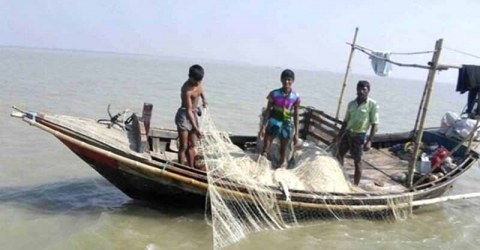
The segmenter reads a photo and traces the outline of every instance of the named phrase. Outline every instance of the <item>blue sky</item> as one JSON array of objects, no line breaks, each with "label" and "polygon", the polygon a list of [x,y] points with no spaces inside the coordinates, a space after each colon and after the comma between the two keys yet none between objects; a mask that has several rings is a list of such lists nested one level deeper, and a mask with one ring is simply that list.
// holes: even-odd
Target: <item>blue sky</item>
[{"label": "blue sky", "polygon": [[[406,52],[432,50],[436,39],[443,38],[445,47],[480,55],[480,35],[479,31],[480,17],[480,1],[475,0],[451,1],[433,0],[415,1],[411,0],[395,1],[376,0],[366,1],[257,1],[253,0],[235,1],[166,1],[112,1],[108,0],[96,1],[85,0],[81,1],[58,0],[44,1],[9,0],[0,2],[0,45],[132,53],[226,61],[298,69],[323,70],[344,73],[350,48],[344,43],[352,40],[355,27],[360,27],[358,43],[366,47],[383,51]],[[480,59],[445,50],[440,61],[446,64],[480,64]],[[425,70],[394,67],[392,77],[424,80],[427,74]],[[373,75],[367,56],[357,51],[352,66],[353,73]],[[431,59],[431,55],[421,56],[396,56],[391,58],[400,62],[424,64]],[[457,73],[456,69],[440,73],[437,79],[441,81],[455,82]]]}]

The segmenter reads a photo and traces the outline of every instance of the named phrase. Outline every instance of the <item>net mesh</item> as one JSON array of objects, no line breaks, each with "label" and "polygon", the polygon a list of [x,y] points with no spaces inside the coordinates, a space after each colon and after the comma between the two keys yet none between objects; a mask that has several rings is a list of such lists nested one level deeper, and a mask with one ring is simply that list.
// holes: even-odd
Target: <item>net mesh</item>
[{"label": "net mesh", "polygon": [[[308,142],[302,142],[301,146],[289,147],[289,169],[279,168],[275,169],[271,161],[257,153],[255,149],[261,148],[261,141],[249,148],[240,148],[232,143],[229,134],[218,130],[215,125],[207,109],[202,116],[202,129],[204,136],[199,140],[198,153],[202,155],[207,172],[209,186],[206,205],[206,216],[213,229],[214,243],[214,249],[220,249],[245,238],[248,234],[265,230],[279,230],[304,225],[308,225],[327,218],[341,219],[346,218],[363,218],[390,221],[405,219],[411,214],[411,197],[403,195],[393,195],[387,198],[383,196],[354,196],[359,190],[350,184],[337,160],[331,156],[327,150]],[[275,158],[278,151],[278,144],[274,142],[271,148],[270,159]]]}]

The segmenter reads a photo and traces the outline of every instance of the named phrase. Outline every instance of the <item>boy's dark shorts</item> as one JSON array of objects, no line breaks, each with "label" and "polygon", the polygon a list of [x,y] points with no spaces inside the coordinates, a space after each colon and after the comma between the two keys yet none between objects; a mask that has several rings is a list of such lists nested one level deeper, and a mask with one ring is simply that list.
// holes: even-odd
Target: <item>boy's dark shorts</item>
[{"label": "boy's dark shorts", "polygon": [[266,134],[275,137],[286,139],[291,139],[293,136],[293,123],[291,122],[284,122],[280,124],[270,121],[269,121],[267,126],[266,129]]},{"label": "boy's dark shorts", "polygon": [[340,152],[345,152],[345,153],[349,151],[354,161],[359,162],[362,160],[363,154],[363,148],[365,143],[366,135],[365,133],[361,133],[355,134],[357,133],[346,132],[344,136],[342,138],[340,145]]},{"label": "boy's dark shorts", "polygon": [[[191,122],[188,118],[187,114],[187,110],[184,108],[179,108],[176,114],[175,119],[175,123],[178,129],[182,131],[192,131],[193,127],[192,123]],[[197,123],[198,125],[198,118],[199,112],[198,110],[194,110],[194,112],[193,112]]]}]

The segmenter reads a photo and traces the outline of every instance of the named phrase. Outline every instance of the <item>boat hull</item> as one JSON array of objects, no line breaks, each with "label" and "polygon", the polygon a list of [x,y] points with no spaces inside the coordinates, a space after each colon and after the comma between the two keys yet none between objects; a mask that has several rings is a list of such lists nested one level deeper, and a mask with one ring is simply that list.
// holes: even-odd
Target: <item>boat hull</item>
[{"label": "boat hull", "polygon": [[188,206],[204,206],[206,193],[204,190],[199,189],[187,188],[181,183],[177,183],[161,176],[147,176],[141,172],[137,172],[127,171],[123,164],[96,152],[89,150],[63,140],[62,142],[86,163],[126,195],[133,199],[156,203],[171,202],[182,203]]},{"label": "boat hull", "polygon": [[[132,199],[154,203],[175,204],[186,207],[205,208],[207,191],[203,189],[188,185],[165,177],[161,175],[148,175],[141,171],[136,171],[130,167],[109,157],[68,142],[62,141],[69,148],[107,180]],[[319,218],[358,218],[379,219],[394,218],[395,214],[391,207],[391,201],[397,199],[396,203],[440,197],[453,183],[449,182],[428,190],[393,195],[372,195],[334,194],[314,195],[305,193],[297,196],[294,201],[302,205],[292,207],[298,218],[289,218],[290,212],[285,213],[284,221],[302,220],[299,218],[306,218],[312,215]],[[286,196],[278,195],[279,200],[286,201]],[[290,210],[290,205],[284,204],[279,205]]]}]

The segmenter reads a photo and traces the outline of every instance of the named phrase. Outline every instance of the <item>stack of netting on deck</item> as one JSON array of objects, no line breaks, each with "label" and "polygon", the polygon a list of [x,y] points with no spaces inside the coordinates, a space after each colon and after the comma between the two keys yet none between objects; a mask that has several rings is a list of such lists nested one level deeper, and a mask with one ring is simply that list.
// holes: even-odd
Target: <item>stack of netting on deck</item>
[{"label": "stack of netting on deck", "polygon": [[303,225],[308,225],[327,218],[334,218],[339,219],[357,217],[371,219],[392,221],[406,218],[411,212],[411,197],[393,196],[387,199],[355,200],[350,195],[355,192],[346,178],[338,162],[327,152],[314,145],[304,146],[295,151],[295,166],[289,169],[274,169],[270,161],[253,153],[247,153],[232,143],[227,133],[218,131],[207,109],[202,119],[202,131],[204,135],[200,141],[199,152],[203,155],[207,171],[209,186],[207,208],[207,216],[211,221],[214,238],[214,248],[219,249],[245,238],[248,234],[265,230],[278,230]]}]

